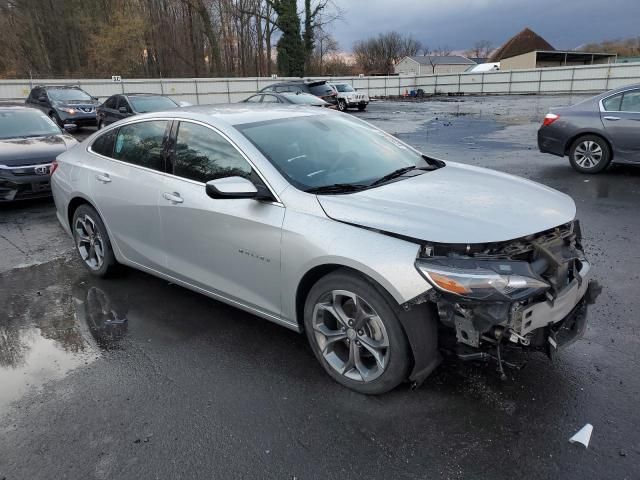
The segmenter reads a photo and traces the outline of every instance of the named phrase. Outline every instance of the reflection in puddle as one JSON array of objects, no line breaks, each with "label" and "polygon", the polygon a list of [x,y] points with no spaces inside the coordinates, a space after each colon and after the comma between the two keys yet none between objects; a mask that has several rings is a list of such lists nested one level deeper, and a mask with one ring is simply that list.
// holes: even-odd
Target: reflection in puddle
[{"label": "reflection in puddle", "polygon": [[116,312],[107,294],[97,286],[80,281],[71,288],[71,296],[67,286],[53,285],[36,292],[9,293],[5,283],[2,287],[3,292],[0,296],[0,303],[6,305],[4,318],[0,318],[0,408],[18,399],[28,391],[42,387],[46,382],[62,378],[70,371],[82,365],[88,364],[98,358],[100,349],[113,349],[126,332],[127,326],[126,317]]}]

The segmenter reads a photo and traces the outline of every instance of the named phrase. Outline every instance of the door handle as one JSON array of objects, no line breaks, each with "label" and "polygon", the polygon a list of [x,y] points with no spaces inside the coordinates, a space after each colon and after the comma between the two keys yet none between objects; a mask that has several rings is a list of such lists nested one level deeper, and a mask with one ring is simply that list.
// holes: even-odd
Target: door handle
[{"label": "door handle", "polygon": [[621,119],[620,117],[612,116],[604,116],[603,118],[606,120],[613,121],[617,121]]},{"label": "door handle", "polygon": [[178,203],[183,203],[184,199],[180,196],[178,192],[168,193],[170,192],[164,192],[163,194],[163,198],[175,204]]},{"label": "door handle", "polygon": [[111,182],[110,176],[108,174],[104,173],[105,174],[97,174],[95,178],[99,181],[100,181],[106,184],[107,183]]}]

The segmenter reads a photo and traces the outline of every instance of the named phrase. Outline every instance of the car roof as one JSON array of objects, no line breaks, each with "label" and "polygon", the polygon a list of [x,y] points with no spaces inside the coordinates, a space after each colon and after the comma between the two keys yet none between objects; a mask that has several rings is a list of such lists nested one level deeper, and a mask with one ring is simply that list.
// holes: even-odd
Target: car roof
[{"label": "car roof", "polygon": [[57,89],[81,89],[81,87],[77,85],[37,85],[33,88]]},{"label": "car roof", "polygon": [[234,126],[243,124],[292,118],[298,118],[317,115],[326,115],[332,113],[327,109],[321,109],[312,106],[239,103],[240,104],[207,105],[183,107],[179,109],[149,113],[135,118],[148,118],[163,117],[182,118],[215,123],[219,122]]},{"label": "car roof", "polygon": [[121,93],[115,95],[123,95],[128,97],[133,96],[156,96],[169,98],[166,95],[154,93]]}]

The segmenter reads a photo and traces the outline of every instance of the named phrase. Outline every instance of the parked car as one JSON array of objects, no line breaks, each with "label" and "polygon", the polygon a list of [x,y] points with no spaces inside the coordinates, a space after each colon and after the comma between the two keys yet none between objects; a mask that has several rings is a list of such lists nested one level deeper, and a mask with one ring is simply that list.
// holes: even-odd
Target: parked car
[{"label": "parked car", "polygon": [[163,95],[143,93],[130,93],[128,94],[116,94],[106,99],[104,103],[97,107],[97,115],[98,129],[122,119],[138,114],[166,110],[180,106],[170,98]]},{"label": "parked car", "polygon": [[76,145],[77,141],[71,136],[65,133],[47,116],[38,110],[20,106],[4,107],[0,106],[0,203],[24,199],[50,196],[50,171],[51,165],[57,155]]},{"label": "parked car", "polygon": [[37,86],[32,89],[25,103],[28,106],[38,108],[51,118],[58,126],[70,129],[96,125],[96,108],[99,103],[97,98],[93,97],[77,86],[58,86],[51,85],[47,86]]},{"label": "parked car", "polygon": [[348,83],[334,83],[332,84],[338,93],[337,98],[338,99],[337,108],[341,111],[345,111],[349,108],[356,108],[361,111],[365,110],[369,102],[369,98],[367,94],[358,92]]},{"label": "parked car", "polygon": [[242,103],[284,104],[292,104],[323,107],[332,107],[332,105],[314,95],[305,93],[298,92],[294,93],[290,92],[285,92],[281,93],[258,93],[242,101]]},{"label": "parked car", "polygon": [[584,332],[591,271],[583,251],[575,204],[569,196],[533,182],[490,170],[434,159],[359,119],[325,109],[234,105],[219,107],[197,107],[140,115],[98,131],[78,147],[59,156],[52,180],[58,220],[73,237],[79,257],[92,275],[109,275],[120,262],[218,299],[306,335],[319,362],[333,379],[359,392],[373,394],[389,391],[405,379],[419,383],[440,363],[439,350],[449,339],[462,358],[496,358],[502,367],[501,348],[539,349],[551,355]]},{"label": "parked car", "polygon": [[260,90],[258,93],[282,93],[287,92],[298,93],[308,93],[316,96],[333,105],[337,105],[337,98],[338,94],[334,87],[326,80],[312,81],[294,80],[296,81],[279,82],[268,86]]},{"label": "parked car", "polygon": [[640,83],[605,92],[568,107],[554,108],[546,115],[542,125],[538,131],[538,145],[541,152],[562,156],[568,155],[570,163],[575,170],[582,173],[600,173],[612,162],[617,163],[640,164]]}]

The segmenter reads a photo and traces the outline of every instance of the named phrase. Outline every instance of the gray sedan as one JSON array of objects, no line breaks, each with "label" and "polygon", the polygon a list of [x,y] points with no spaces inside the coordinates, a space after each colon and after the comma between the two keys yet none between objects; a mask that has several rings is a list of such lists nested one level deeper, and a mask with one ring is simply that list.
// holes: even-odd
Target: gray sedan
[{"label": "gray sedan", "polygon": [[567,195],[530,181],[489,170],[434,159],[361,120],[327,109],[242,104],[218,107],[195,107],[142,115],[111,125],[88,138],[78,147],[61,155],[51,181],[59,221],[75,241],[79,257],[92,275],[111,275],[118,264],[130,266],[222,301],[299,332],[305,332],[315,356],[333,379],[359,392],[373,394],[389,391],[405,380],[421,383],[437,366],[444,348],[464,359],[496,359],[500,370],[508,349],[535,349],[554,356],[557,350],[580,337],[585,329],[591,270],[583,251],[575,204]]},{"label": "gray sedan", "polygon": [[632,164],[640,164],[640,83],[612,90],[585,100],[572,106],[552,109],[546,116],[538,132],[538,144],[541,152],[563,156],[568,155],[572,167],[582,173],[600,173],[612,162]]}]

